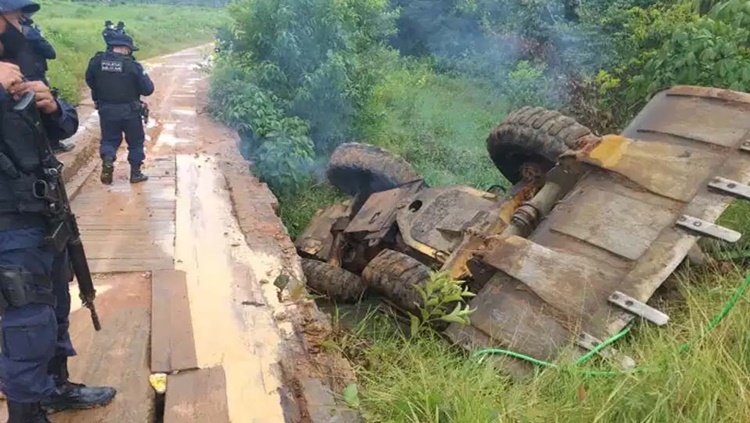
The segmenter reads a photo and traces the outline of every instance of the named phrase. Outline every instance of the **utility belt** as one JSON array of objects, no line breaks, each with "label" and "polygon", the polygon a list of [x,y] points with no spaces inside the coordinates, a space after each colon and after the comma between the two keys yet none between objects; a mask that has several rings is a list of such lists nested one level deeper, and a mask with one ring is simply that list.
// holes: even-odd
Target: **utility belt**
[{"label": "utility belt", "polygon": [[0,266],[0,314],[2,314],[10,307],[20,308],[30,304],[44,304],[56,306],[56,299],[52,291],[52,283],[51,278],[45,275],[34,275],[18,266]]},{"label": "utility belt", "polygon": [[14,200],[0,201],[0,230],[20,229],[26,227],[38,226],[49,228],[47,239],[48,244],[57,252],[63,251],[71,235],[64,218],[69,211],[65,209],[62,192],[64,188],[59,185],[63,183],[61,176],[63,165],[52,156],[48,154],[47,166],[41,166],[39,170],[33,173],[20,172],[11,159],[4,153],[0,151],[0,172],[5,177],[3,182],[4,186],[0,190],[4,189]]},{"label": "utility belt", "polygon": [[129,105],[132,110],[137,111],[141,109],[142,101],[138,100],[125,101],[121,102],[99,100],[94,103],[97,109],[101,108],[102,106],[111,105],[120,106]]}]

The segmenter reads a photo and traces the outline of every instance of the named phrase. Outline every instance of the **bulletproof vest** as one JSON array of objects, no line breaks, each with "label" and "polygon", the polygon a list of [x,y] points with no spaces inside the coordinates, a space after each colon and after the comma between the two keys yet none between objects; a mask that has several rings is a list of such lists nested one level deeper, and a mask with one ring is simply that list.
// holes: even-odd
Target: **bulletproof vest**
[{"label": "bulletproof vest", "polygon": [[137,77],[137,71],[133,57],[113,52],[101,52],[96,54],[96,59],[93,64],[95,76],[94,93],[98,103],[130,103],[139,101],[140,98]]},{"label": "bulletproof vest", "polygon": [[12,62],[19,66],[22,74],[29,79],[33,80],[44,77],[44,71],[40,69],[40,65],[39,60],[44,60],[36,54],[33,49],[31,43],[27,42],[23,49],[19,52],[18,56]]},{"label": "bulletproof vest", "polygon": [[0,230],[18,229],[42,224],[43,218],[42,213],[47,211],[47,202],[34,197],[33,192],[35,183],[43,176],[42,169],[43,152],[40,148],[40,142],[39,135],[32,125],[36,125],[43,131],[43,127],[38,117],[31,115],[24,115],[13,110],[13,102],[5,102],[6,106],[0,119],[2,138],[0,142],[0,186]]}]

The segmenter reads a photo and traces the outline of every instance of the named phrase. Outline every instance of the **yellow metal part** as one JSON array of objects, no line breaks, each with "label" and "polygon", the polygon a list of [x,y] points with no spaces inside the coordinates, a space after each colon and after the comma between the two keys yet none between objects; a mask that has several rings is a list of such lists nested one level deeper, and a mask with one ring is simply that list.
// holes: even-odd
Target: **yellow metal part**
[{"label": "yellow metal part", "polygon": [[585,149],[577,152],[578,160],[619,174],[653,193],[682,202],[688,201],[695,196],[697,192],[711,175],[714,168],[725,160],[723,153],[712,149],[658,141],[644,141],[616,135],[606,135],[596,146],[589,150]]},{"label": "yellow metal part", "polygon": [[448,272],[453,279],[462,280],[471,275],[467,262],[479,251],[489,237],[502,233],[509,224],[517,208],[532,198],[542,185],[540,181],[533,181],[514,188],[510,197],[505,199],[498,210],[491,215],[498,217],[487,222],[485,227],[473,228],[464,233],[464,237],[460,245],[444,263],[441,270]]}]

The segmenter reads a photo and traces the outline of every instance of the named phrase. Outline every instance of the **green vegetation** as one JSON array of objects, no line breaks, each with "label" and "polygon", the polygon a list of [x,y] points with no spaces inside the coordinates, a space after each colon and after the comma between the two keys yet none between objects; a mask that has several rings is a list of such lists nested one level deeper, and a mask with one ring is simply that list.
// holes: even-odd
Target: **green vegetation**
[{"label": "green vegetation", "polygon": [[[328,153],[342,141],[359,140],[379,145],[405,157],[434,185],[465,184],[485,189],[494,184],[507,184],[486,155],[485,140],[491,128],[511,110],[528,104],[559,108],[600,133],[620,130],[655,92],[675,84],[711,85],[750,92],[750,0],[366,0],[241,0],[231,8],[232,26],[222,33],[211,93],[212,109],[218,118],[242,132],[244,155],[253,162],[254,171],[280,196],[282,217],[293,235],[301,231],[315,210],[341,197],[322,178]],[[750,406],[746,400],[750,384],[750,307],[745,296],[723,322],[685,354],[674,353],[684,343],[699,336],[707,322],[719,312],[743,278],[744,268],[684,269],[675,278],[672,293],[680,292],[682,299],[664,304],[672,319],[667,328],[637,327],[617,346],[644,366],[644,372],[594,377],[585,371],[607,367],[595,361],[578,368],[546,369],[527,382],[514,384],[490,367],[424,331],[415,338],[381,313],[351,330],[343,331],[327,348],[340,348],[355,364],[359,377],[359,405],[368,421],[424,423],[545,422],[731,422],[750,421]],[[738,203],[723,216],[722,223],[746,233],[750,231],[750,209]]]},{"label": "green vegetation", "polygon": [[124,21],[128,32],[133,36],[137,45],[142,50],[136,53],[137,58],[144,59],[206,42],[210,42],[217,29],[226,19],[226,13],[222,9],[139,4],[135,5],[116,3],[90,3],[55,0],[41,0],[42,9],[34,18],[36,23],[40,25],[44,35],[57,50],[58,58],[50,63],[49,79],[51,84],[59,89],[64,98],[74,102],[78,101],[86,67],[91,56],[105,47],[101,34],[105,20]]},{"label": "green vegetation", "polygon": [[634,373],[608,376],[592,376],[585,372],[592,370],[611,370],[604,365],[593,363],[576,368],[542,370],[529,381],[513,383],[485,362],[456,350],[441,338],[425,336],[408,340],[394,331],[392,322],[384,315],[374,315],[354,331],[345,333],[337,344],[358,365],[361,405],[366,421],[422,423],[587,422],[628,423],[637,422],[742,422],[750,420],[750,404],[746,401],[750,372],[750,336],[747,327],[750,311],[746,300],[735,308],[721,324],[685,353],[675,354],[683,344],[699,336],[707,321],[718,313],[744,276],[740,270],[680,274],[679,290],[684,298],[667,308],[673,320],[667,327],[657,329],[647,326],[636,327],[634,334],[620,341],[618,348],[638,362],[642,370]]}]

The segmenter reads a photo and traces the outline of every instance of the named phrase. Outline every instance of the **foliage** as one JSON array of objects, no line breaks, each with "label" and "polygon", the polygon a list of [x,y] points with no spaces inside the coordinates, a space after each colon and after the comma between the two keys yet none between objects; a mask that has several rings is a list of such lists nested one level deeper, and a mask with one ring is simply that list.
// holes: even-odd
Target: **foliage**
[{"label": "foliage", "polygon": [[243,151],[254,163],[256,173],[280,196],[289,196],[300,191],[310,178],[316,156],[328,153],[337,145],[354,137],[355,119],[367,102],[378,75],[379,44],[393,29],[393,16],[385,12],[386,0],[357,1],[353,0],[241,0],[229,6],[232,19],[231,35],[223,31],[220,43],[218,66],[213,78],[211,93],[212,110],[219,119],[240,130],[243,140]]},{"label": "foliage", "polygon": [[147,4],[159,4],[179,6],[187,6],[208,7],[217,8],[226,6],[231,0],[130,0],[117,2],[113,0],[71,0],[72,2],[79,3],[93,4],[100,3],[106,4],[117,3],[123,4],[124,3]]},{"label": "foliage", "polygon": [[710,10],[708,16],[714,20],[726,22],[738,28],[747,28],[750,24],[750,1],[746,0],[727,0],[727,1],[716,3]]},{"label": "foliage", "polygon": [[410,329],[412,337],[417,336],[425,330],[430,328],[437,322],[455,323],[465,325],[470,324],[469,317],[474,310],[463,302],[468,298],[476,296],[463,286],[465,282],[452,279],[446,272],[433,273],[423,288],[418,285],[413,286],[420,296],[422,304],[416,304],[419,309],[419,316],[409,313],[411,324]]},{"label": "foliage", "polygon": [[73,2],[62,0],[41,0],[42,9],[34,16],[35,21],[39,24],[45,36],[57,51],[57,59],[49,62],[50,70],[48,76],[52,85],[58,88],[65,99],[75,102],[79,100],[85,69],[91,56],[104,48],[101,32],[105,20],[124,21],[127,29],[133,36],[140,50],[137,54],[138,59],[142,59],[174,51],[205,42],[210,42],[215,30],[226,19],[223,11],[190,7],[181,7],[143,4],[136,7],[119,4],[87,3]]},{"label": "foliage", "polygon": [[721,22],[713,21],[707,17],[697,22],[685,26],[675,31],[672,37],[643,68],[643,73],[634,78],[634,85],[631,91],[635,96],[654,92],[678,84],[711,86],[742,91],[750,91],[750,52],[746,47],[750,33],[746,30]]}]

